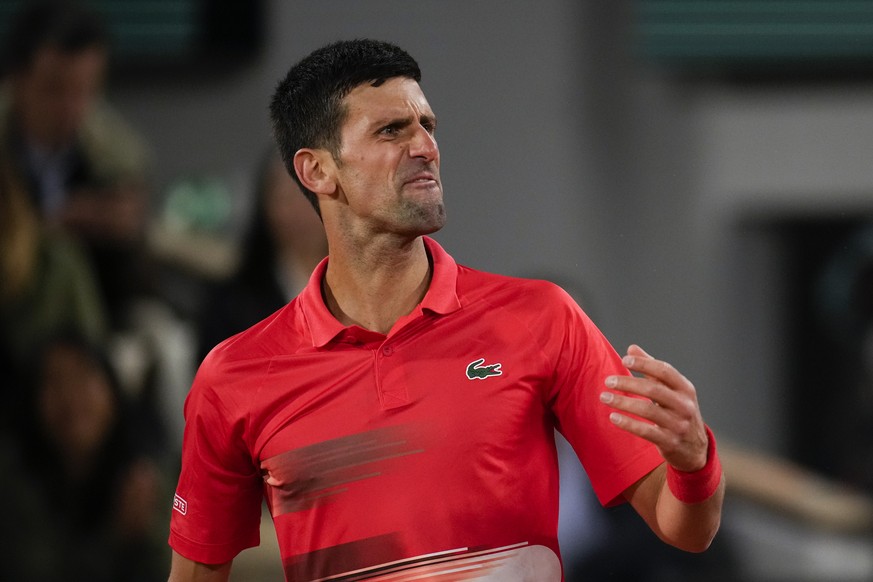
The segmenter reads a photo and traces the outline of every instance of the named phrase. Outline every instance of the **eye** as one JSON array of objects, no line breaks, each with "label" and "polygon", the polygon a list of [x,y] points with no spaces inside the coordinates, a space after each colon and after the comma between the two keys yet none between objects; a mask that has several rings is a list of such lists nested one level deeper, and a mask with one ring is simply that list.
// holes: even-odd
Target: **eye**
[{"label": "eye", "polygon": [[399,134],[401,127],[397,124],[390,124],[383,127],[379,130],[379,134],[389,136],[395,136]]}]

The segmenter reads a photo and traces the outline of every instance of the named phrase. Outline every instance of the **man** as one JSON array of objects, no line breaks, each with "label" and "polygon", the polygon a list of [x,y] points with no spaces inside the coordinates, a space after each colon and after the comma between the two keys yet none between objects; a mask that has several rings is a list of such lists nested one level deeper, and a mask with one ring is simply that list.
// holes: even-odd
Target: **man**
[{"label": "man", "polygon": [[575,447],[602,504],[629,501],[657,534],[668,543],[690,551],[704,551],[720,523],[723,483],[713,437],[703,423],[692,384],[667,364],[632,346],[622,360],[568,295],[550,283],[485,274],[458,265],[429,235],[445,224],[435,116],[421,90],[419,65],[401,49],[386,43],[364,40],[338,43],[319,49],[294,66],[276,90],[270,107],[276,136],[287,166],[322,216],[330,251],[300,295],[277,313],[217,347],[203,363],[187,401],[183,464],[172,512],[173,582],[227,580],[234,555],[257,542],[261,497],[265,496],[277,531],[287,580],[454,580],[558,582],[562,577],[557,537],[557,464],[553,434],[556,426]]},{"label": "man", "polygon": [[141,139],[101,97],[108,59],[109,37],[100,15],[71,0],[41,0],[24,3],[10,24],[4,48],[4,84],[0,91],[0,161],[12,170],[15,180],[26,187],[29,197],[45,224],[67,230],[83,243],[95,268],[105,300],[113,311],[113,319],[118,319],[130,284],[125,275],[138,267],[147,214],[146,151]]}]

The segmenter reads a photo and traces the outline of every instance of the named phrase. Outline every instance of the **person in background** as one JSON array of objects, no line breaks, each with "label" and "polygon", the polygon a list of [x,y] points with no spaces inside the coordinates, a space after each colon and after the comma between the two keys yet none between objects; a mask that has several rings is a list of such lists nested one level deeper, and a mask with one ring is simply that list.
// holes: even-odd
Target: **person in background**
[{"label": "person in background", "polygon": [[[44,340],[34,359],[23,426],[19,436],[19,469],[6,477],[17,482],[27,497],[3,499],[4,506],[17,505],[16,511],[27,514],[28,527],[22,530],[38,537],[29,541],[39,549],[39,569],[47,580],[88,580],[93,582],[154,581],[163,579],[168,557],[164,544],[165,524],[158,509],[164,502],[167,489],[159,464],[148,452],[147,435],[119,387],[113,369],[101,349],[74,332],[61,332]],[[14,536],[18,524],[4,524],[3,538]],[[3,561],[34,558],[26,553],[21,556],[9,556]]]},{"label": "person in background", "polygon": [[0,161],[0,382],[4,405],[0,409],[0,428],[11,431],[20,418],[25,394],[23,383],[31,356],[43,338],[64,329],[73,329],[93,342],[104,342],[108,328],[107,318],[95,278],[85,255],[75,240],[63,232],[46,226],[40,219],[25,191],[14,179],[7,164]]},{"label": "person in background", "polygon": [[250,223],[243,239],[239,267],[231,278],[216,285],[210,291],[198,326],[199,362],[218,343],[254,324],[284,306],[304,288],[314,268],[327,254],[327,245],[323,227],[317,216],[285,169],[278,152],[272,147],[262,162],[256,183],[254,206]]},{"label": "person in background", "polygon": [[35,520],[31,509],[40,507],[40,499],[28,482],[20,478],[23,466],[22,433],[28,404],[27,359],[37,347],[39,338],[65,327],[74,328],[96,340],[102,333],[102,308],[87,264],[70,241],[61,241],[45,232],[23,190],[16,187],[6,164],[0,163],[0,395],[4,404],[0,408],[0,507],[0,580],[14,580],[22,582],[42,582],[51,580],[51,573],[45,557],[48,550],[41,520]]},{"label": "person in background", "polygon": [[64,228],[82,242],[94,267],[114,327],[118,327],[128,296],[141,286],[142,251],[147,217],[147,151],[142,139],[102,97],[110,52],[109,36],[102,17],[86,5],[70,0],[38,0],[25,2],[10,23],[3,52],[2,85],[0,89],[0,158],[27,192],[43,222]]},{"label": "person in background", "polygon": [[168,299],[159,261],[147,244],[149,155],[143,139],[103,97],[111,51],[110,36],[103,16],[86,3],[73,0],[37,0],[25,2],[10,23],[3,54],[3,85],[0,89],[0,163],[6,165],[33,205],[41,222],[48,228],[64,231],[81,245],[96,277],[108,324],[106,348],[118,372],[125,392],[139,404],[140,414],[150,417],[157,441],[171,454],[168,415],[179,408],[177,403],[193,372],[193,337],[173,304]]}]

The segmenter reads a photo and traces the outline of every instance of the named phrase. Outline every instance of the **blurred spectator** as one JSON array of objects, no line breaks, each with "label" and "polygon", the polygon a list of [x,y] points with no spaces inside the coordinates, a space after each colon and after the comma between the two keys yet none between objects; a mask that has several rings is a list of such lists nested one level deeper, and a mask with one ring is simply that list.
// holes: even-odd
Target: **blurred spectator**
[{"label": "blurred spectator", "polygon": [[244,239],[240,263],[235,274],[228,280],[219,284],[211,291],[201,318],[199,328],[199,343],[200,359],[219,342],[251,326],[280,308],[297,295],[306,284],[313,269],[327,254],[327,244],[322,225],[317,214],[286,170],[277,152],[271,149],[262,164],[256,183],[254,208],[251,222]]},{"label": "blurred spectator", "polygon": [[23,189],[44,225],[50,228],[61,228],[80,242],[93,268],[108,321],[109,333],[106,345],[119,374],[123,390],[140,404],[142,412],[151,418],[156,441],[166,444],[167,414],[178,409],[180,386],[187,387],[193,374],[193,339],[160,290],[157,266],[145,243],[148,223],[147,156],[143,141],[101,97],[110,54],[109,35],[100,14],[72,0],[39,0],[25,2],[10,26],[4,57],[4,85],[0,91],[0,159]]},{"label": "blurred spectator", "polygon": [[[15,580],[155,581],[164,579],[168,557],[165,543],[166,525],[162,517],[167,489],[158,466],[145,451],[145,438],[115,379],[111,366],[101,352],[76,334],[61,334],[46,342],[33,364],[33,379],[22,436],[21,458],[16,460],[24,469],[10,472],[4,488],[19,497],[3,499],[4,515],[10,510],[25,516],[28,528],[20,528],[20,522],[5,523],[2,539],[28,549],[20,555],[4,556],[2,568],[15,573]],[[21,539],[28,534],[36,539]]]},{"label": "blurred spectator", "polygon": [[42,0],[25,2],[9,28],[3,63],[4,85],[0,91],[0,158],[23,187],[46,223],[63,226],[78,237],[88,250],[114,325],[123,310],[124,299],[138,284],[131,271],[142,267],[138,254],[142,249],[147,214],[146,183],[146,156],[142,141],[124,121],[100,98],[109,56],[109,38],[100,15],[73,1]]},{"label": "blurred spectator", "polygon": [[44,227],[24,191],[14,182],[6,164],[0,161],[0,383],[3,387],[3,406],[0,428],[5,429],[20,415],[21,379],[26,361],[42,338],[61,329],[74,329],[94,342],[105,338],[106,318],[93,275],[84,256],[74,242],[61,233]]}]

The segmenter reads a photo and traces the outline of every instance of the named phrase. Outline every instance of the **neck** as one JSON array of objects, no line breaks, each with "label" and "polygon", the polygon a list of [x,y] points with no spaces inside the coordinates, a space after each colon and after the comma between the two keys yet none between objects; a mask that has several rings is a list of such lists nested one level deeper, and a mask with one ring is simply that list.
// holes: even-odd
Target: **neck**
[{"label": "neck", "polygon": [[420,303],[430,284],[432,269],[421,236],[402,244],[373,245],[352,254],[332,252],[324,279],[324,292],[326,305],[333,315],[344,325],[355,325],[384,334],[389,332],[398,319],[408,314]]}]

